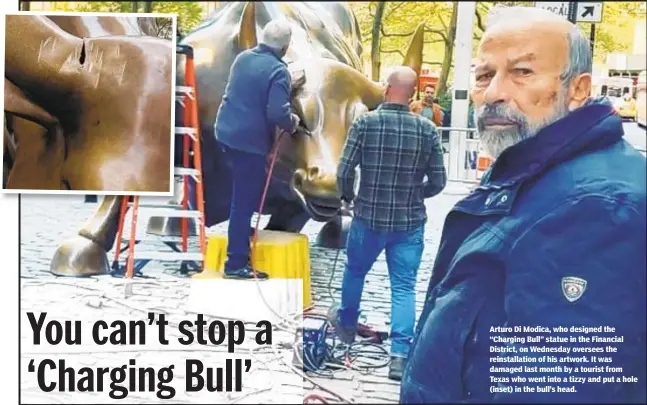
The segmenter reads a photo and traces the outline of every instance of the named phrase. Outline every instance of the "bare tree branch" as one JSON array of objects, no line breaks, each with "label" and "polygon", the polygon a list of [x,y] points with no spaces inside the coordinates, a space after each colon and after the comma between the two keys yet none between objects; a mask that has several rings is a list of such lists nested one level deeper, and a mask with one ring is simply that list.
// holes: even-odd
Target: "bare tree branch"
[{"label": "bare tree branch", "polygon": [[423,59],[423,64],[426,65],[437,66],[441,66],[442,64],[442,62],[434,62],[424,61]]},{"label": "bare tree branch", "polygon": [[384,50],[380,49],[380,53],[388,54],[392,54],[396,53],[400,55],[403,59],[405,57],[403,52],[399,50]]},{"label": "bare tree branch", "polygon": [[[397,10],[406,4],[406,2],[400,2],[391,8],[383,19],[383,21],[385,21]],[[389,3],[392,4],[394,3]]]},{"label": "bare tree branch", "polygon": [[449,40],[448,38],[445,30],[438,29],[432,28],[425,28],[425,33],[435,33],[439,35],[443,38],[443,39],[446,44]]},{"label": "bare tree branch", "polygon": [[[388,34],[384,31],[384,27],[382,24],[381,29],[381,33],[383,37],[409,37],[414,34],[415,30],[408,33],[388,33]],[[440,35],[443,39],[444,43],[448,41],[446,34],[443,30],[434,28],[425,28],[424,32],[427,33],[434,33]]]},{"label": "bare tree branch", "polygon": [[444,29],[447,30],[447,25],[444,19],[441,14],[438,14],[438,16]]},{"label": "bare tree branch", "polygon": [[437,40],[428,41],[424,41],[424,44],[430,44],[438,43],[442,43],[446,42],[442,39],[435,39]]},{"label": "bare tree branch", "polygon": [[486,14],[490,11],[491,7],[488,6],[487,3],[483,2],[477,2],[476,5],[477,10],[479,10],[479,9]]},{"label": "bare tree branch", "polygon": [[475,11],[477,23],[477,27],[483,32],[485,31],[482,18],[477,8]]},{"label": "bare tree branch", "polygon": [[387,37],[407,37],[411,36],[414,32],[414,31],[408,33],[402,34],[395,33],[387,34],[384,29],[384,27],[382,24],[381,31],[382,36]]}]

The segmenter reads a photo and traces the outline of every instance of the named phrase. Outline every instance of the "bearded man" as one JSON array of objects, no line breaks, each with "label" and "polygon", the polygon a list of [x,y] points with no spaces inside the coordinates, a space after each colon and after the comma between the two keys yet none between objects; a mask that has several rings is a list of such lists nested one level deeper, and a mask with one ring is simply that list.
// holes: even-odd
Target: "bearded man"
[{"label": "bearded man", "polygon": [[[573,24],[552,13],[537,8],[511,7],[494,9],[479,47],[475,81],[471,92],[477,129],[486,150],[495,160],[479,186],[448,213],[422,313],[402,379],[400,403],[465,402],[645,403],[646,320],[646,158],[623,140],[622,121],[608,101],[591,99],[591,55],[589,42]],[[589,380],[600,376],[606,383]]]}]

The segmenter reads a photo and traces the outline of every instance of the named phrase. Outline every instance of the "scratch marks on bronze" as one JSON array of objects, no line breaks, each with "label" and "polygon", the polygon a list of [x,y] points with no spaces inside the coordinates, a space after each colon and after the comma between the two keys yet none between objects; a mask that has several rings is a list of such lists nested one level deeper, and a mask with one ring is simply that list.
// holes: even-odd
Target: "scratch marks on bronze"
[{"label": "scratch marks on bronze", "polygon": [[93,86],[95,89],[98,88],[102,68],[103,64],[103,57],[104,51],[100,49],[96,49],[96,51],[91,51],[89,54],[90,58],[87,64],[87,72],[93,75],[94,82]]},{"label": "scratch marks on bronze", "polygon": [[57,42],[57,38],[51,36],[46,39],[41,41],[40,45],[37,59],[37,63],[41,63],[41,60],[45,60],[49,58],[50,54],[54,54],[56,48]]},{"label": "scratch marks on bronze", "polygon": [[121,86],[122,83],[124,78],[127,62],[128,61],[124,61],[120,71],[117,78],[118,86]]},{"label": "scratch marks on bronze", "polygon": [[73,52],[69,54],[69,55],[65,61],[61,66],[58,73],[65,73],[78,72],[82,66],[80,63],[80,59],[82,51],[83,45],[84,44],[80,44],[74,48]]}]

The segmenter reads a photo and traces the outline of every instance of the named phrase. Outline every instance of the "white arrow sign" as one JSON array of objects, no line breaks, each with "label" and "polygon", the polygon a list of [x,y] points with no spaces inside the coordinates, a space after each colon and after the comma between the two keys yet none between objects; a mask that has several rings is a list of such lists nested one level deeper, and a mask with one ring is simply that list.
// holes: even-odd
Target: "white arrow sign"
[{"label": "white arrow sign", "polygon": [[603,2],[577,2],[577,13],[576,22],[600,23],[602,20]]}]

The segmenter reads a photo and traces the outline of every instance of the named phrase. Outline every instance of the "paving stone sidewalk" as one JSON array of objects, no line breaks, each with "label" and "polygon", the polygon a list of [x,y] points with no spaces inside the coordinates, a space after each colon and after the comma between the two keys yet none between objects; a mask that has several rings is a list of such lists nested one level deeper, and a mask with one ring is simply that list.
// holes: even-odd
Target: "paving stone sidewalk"
[{"label": "paving stone sidewalk", "polygon": [[[76,235],[79,228],[96,209],[97,204],[85,204],[82,196],[42,196],[22,195],[21,204],[21,313],[46,311],[58,319],[96,319],[101,316],[128,318],[145,316],[143,311],[152,310],[166,313],[174,322],[187,315],[182,307],[189,294],[189,280],[178,272],[177,264],[151,261],[144,269],[144,274],[149,277],[145,284],[137,285],[131,297],[124,296],[124,287],[127,280],[106,276],[96,277],[80,282],[75,279],[54,277],[49,271],[50,262],[57,247],[62,241]],[[286,348],[262,353],[252,353],[259,365],[253,384],[253,390],[220,396],[216,403],[259,403],[259,398],[269,404],[286,400],[290,403],[302,403],[300,388],[302,379],[290,369]],[[366,372],[355,370],[343,370],[335,373],[334,378],[310,375],[304,386],[307,392],[323,393],[321,389],[314,387],[313,382],[338,393],[346,399],[358,403],[398,403],[399,383],[387,379],[388,366]],[[420,313],[445,217],[453,205],[469,191],[462,184],[449,184],[444,193],[427,201],[428,222],[425,231],[425,247],[417,285],[417,312]],[[332,267],[337,251],[313,246],[311,252],[312,293],[316,312],[325,311],[334,299],[339,301],[341,280],[345,263],[345,253],[341,251],[333,273]],[[367,323],[381,329],[389,330],[390,303],[390,289],[385,257],[382,253],[367,278],[362,303],[362,313]],[[51,398],[39,390],[31,373],[21,373],[23,401],[33,402],[42,401],[51,402]],[[90,356],[86,353],[66,356],[90,365],[117,359],[114,353],[95,354]],[[170,354],[160,355],[161,348],[137,354],[146,362],[166,361]],[[303,230],[313,244],[322,225],[311,221]],[[162,249],[154,237],[147,237],[141,248]],[[138,223],[138,233],[143,235],[148,218],[142,209]],[[222,359],[223,352],[211,350],[200,355],[205,359]],[[21,339],[24,349],[26,340],[30,338],[30,330],[23,320]],[[110,401],[105,393],[85,399],[97,403]],[[277,338],[279,342],[288,342],[291,337],[279,334]],[[224,231],[228,223],[212,227],[213,231]],[[131,401],[145,400],[135,393],[128,397]],[[199,401],[200,396],[194,395],[181,402]],[[281,381],[281,387],[269,382],[273,378]],[[27,358],[25,353],[21,353],[23,370]],[[166,201],[148,197],[147,201]],[[63,403],[66,398],[59,396]]]}]

